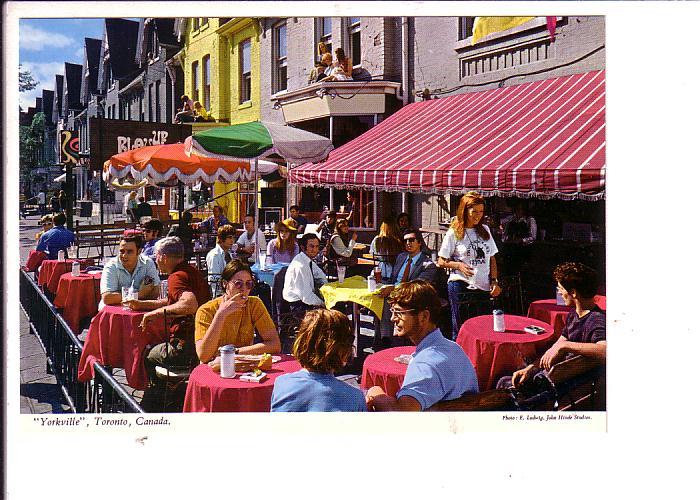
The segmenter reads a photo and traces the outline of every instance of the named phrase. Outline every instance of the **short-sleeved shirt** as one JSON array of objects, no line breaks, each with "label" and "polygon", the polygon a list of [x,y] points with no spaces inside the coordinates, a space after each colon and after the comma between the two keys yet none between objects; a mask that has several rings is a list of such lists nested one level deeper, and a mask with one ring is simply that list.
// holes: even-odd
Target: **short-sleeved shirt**
[{"label": "short-sleeved shirt", "polygon": [[590,343],[595,343],[606,340],[606,336],[605,313],[598,306],[594,306],[584,317],[579,317],[575,310],[571,312],[567,315],[565,325],[561,333],[561,335],[571,342]]},{"label": "short-sleeved shirt", "polygon": [[75,239],[74,233],[63,226],[56,226],[46,232],[41,236],[37,245],[36,250],[41,251],[45,251],[48,255],[48,259],[57,259],[59,251],[65,250],[73,244]]},{"label": "short-sleeved shirt", "polygon": [[[477,268],[476,285],[480,290],[490,291],[490,258],[499,251],[487,225],[483,225],[490,237],[486,240],[480,237],[474,228],[465,228],[464,238],[458,240],[453,228],[449,229],[444,238],[438,255],[447,260],[451,259],[465,263],[473,268]],[[462,280],[466,282],[467,278],[460,272],[455,270],[450,274],[448,281]]]},{"label": "short-sleeved shirt", "polygon": [[331,374],[323,374],[301,370],[297,372],[282,375],[275,380],[272,396],[271,407],[271,412],[354,412],[367,411],[364,397],[361,391],[337,379]]},{"label": "short-sleeved shirt", "polygon": [[[219,347],[225,345],[232,344],[238,347],[253,345],[255,330],[262,331],[276,330],[275,326],[269,314],[262,301],[257,297],[249,296],[246,306],[240,310],[234,312],[228,316],[219,341]],[[213,320],[215,314],[224,298],[218,297],[200,306],[195,316],[195,341],[201,340],[205,335]]]},{"label": "short-sleeved shirt", "polygon": [[[255,238],[257,237],[257,243],[259,249],[266,249],[266,241],[264,235],[260,229],[256,230],[257,235],[256,234],[249,236],[246,230],[238,237],[237,244],[240,246],[247,246],[255,242]],[[255,253],[249,257],[248,260],[251,264],[255,262]]]},{"label": "short-sleeved shirt", "polygon": [[118,257],[109,260],[103,271],[100,284],[100,290],[101,294],[108,292],[120,292],[122,287],[128,287],[133,285],[136,290],[140,289],[142,285],[159,285],[160,281],[159,274],[155,264],[152,260],[140,253],[138,257],[136,266],[132,274],[125,268]]},{"label": "short-sleeved shirt", "polygon": [[173,271],[168,277],[168,304],[174,304],[179,300],[183,292],[189,291],[194,293],[197,300],[198,305],[204,304],[211,298],[208,284],[198,269],[184,262],[180,262],[173,270]]},{"label": "short-sleeved shirt", "polygon": [[397,399],[403,396],[411,396],[419,402],[423,411],[440,401],[456,399],[466,393],[477,393],[479,389],[475,370],[471,362],[459,345],[445,338],[441,333],[439,329],[435,329],[425,337],[418,345],[412,359],[407,368],[406,374],[401,388],[396,395]]},{"label": "short-sleeved shirt", "polygon": [[155,261],[155,245],[160,238],[156,239],[156,238],[153,239],[145,243],[141,254]]}]

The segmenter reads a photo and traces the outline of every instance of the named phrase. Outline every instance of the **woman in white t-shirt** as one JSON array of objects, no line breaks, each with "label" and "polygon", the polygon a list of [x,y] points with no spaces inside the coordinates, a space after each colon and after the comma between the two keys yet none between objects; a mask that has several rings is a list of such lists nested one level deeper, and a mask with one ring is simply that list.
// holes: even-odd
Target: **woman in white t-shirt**
[{"label": "woman in white t-shirt", "polygon": [[495,255],[498,249],[488,228],[482,221],[484,214],[484,199],[476,192],[470,191],[461,198],[457,211],[444,238],[438,256],[438,266],[450,270],[448,281],[448,297],[451,305],[452,315],[453,339],[456,339],[461,326],[468,317],[488,312],[489,297],[498,297],[501,291],[498,282]]}]

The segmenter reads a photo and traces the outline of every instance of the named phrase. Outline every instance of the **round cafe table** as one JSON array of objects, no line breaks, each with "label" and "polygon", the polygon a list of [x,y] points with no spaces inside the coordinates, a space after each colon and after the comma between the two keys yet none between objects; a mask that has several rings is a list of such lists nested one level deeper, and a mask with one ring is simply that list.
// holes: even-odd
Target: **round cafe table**
[{"label": "round cafe table", "polygon": [[43,261],[39,270],[37,281],[40,286],[45,286],[47,290],[54,294],[56,294],[58,283],[62,275],[71,271],[73,261],[79,261],[82,270],[83,269],[88,266],[94,265],[94,260],[91,258],[87,259],[67,259],[64,261],[49,259]]},{"label": "round cafe table", "polygon": [[[542,353],[553,344],[557,337],[552,326],[544,322],[531,318],[505,314],[506,331],[501,333],[493,331],[493,315],[476,316],[465,321],[458,334],[457,342],[463,349],[472,362],[476,372],[480,391],[493,389],[500,378],[524,367],[528,361]],[[545,329],[544,333],[536,335],[525,332],[523,328],[529,325],[534,325]]]},{"label": "round cafe table", "polygon": [[128,385],[136,389],[146,389],[148,382],[148,378],[143,360],[143,354],[147,345],[154,345],[167,341],[167,330],[162,320],[150,322],[145,331],[140,328],[140,324],[145,312],[140,312],[124,309],[122,305],[107,305],[92,319],[86,338],[78,367],[78,380],[84,382],[91,380],[94,376],[93,363],[96,361],[103,365],[124,369]]},{"label": "round cafe table", "polygon": [[77,334],[80,322],[85,318],[94,316],[97,312],[100,299],[100,286],[101,272],[81,272],[79,276],[74,276],[69,272],[61,275],[58,283],[56,295],[54,299],[54,304],[57,308],[62,309],[61,314],[68,324],[73,332]]},{"label": "round cafe table", "polygon": [[[558,338],[565,324],[567,315],[573,310],[573,307],[562,305],[557,305],[555,299],[547,299],[534,301],[529,305],[527,316],[544,322],[554,327],[554,332]],[[606,310],[606,296],[602,295],[597,295],[593,298],[597,306],[604,311]]]},{"label": "round cafe table", "polygon": [[380,386],[387,395],[394,397],[402,385],[408,365],[393,360],[400,355],[405,354],[413,354],[415,351],[415,346],[402,346],[382,350],[376,353],[369,355],[364,361],[362,374],[361,385],[362,389],[368,389],[374,386]]},{"label": "round cafe table", "polygon": [[207,364],[201,364],[194,369],[189,377],[183,409],[184,412],[270,412],[271,398],[275,379],[281,375],[301,370],[301,366],[291,355],[281,355],[282,360],[274,364],[271,370],[266,371],[267,377],[261,382],[251,382],[241,381],[238,373],[234,379],[223,378]]},{"label": "round cafe table", "polygon": [[25,271],[32,272],[37,271],[42,262],[48,258],[48,256],[44,251],[31,250],[28,257],[27,261],[24,267]]}]

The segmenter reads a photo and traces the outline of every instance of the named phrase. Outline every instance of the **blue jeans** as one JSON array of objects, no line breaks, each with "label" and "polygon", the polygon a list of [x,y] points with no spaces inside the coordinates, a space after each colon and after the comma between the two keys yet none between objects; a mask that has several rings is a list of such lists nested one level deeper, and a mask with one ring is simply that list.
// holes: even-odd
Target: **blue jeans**
[{"label": "blue jeans", "polygon": [[468,285],[466,282],[457,280],[448,282],[448,298],[450,303],[452,320],[452,339],[456,341],[460,328],[465,321],[471,317],[489,313],[491,308],[490,293],[479,289],[468,289]]}]

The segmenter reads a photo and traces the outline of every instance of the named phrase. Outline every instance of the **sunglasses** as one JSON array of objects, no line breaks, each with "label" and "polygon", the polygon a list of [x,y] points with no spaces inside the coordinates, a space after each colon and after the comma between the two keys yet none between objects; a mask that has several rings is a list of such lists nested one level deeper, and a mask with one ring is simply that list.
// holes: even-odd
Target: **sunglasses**
[{"label": "sunglasses", "polygon": [[236,280],[232,282],[232,283],[234,287],[235,288],[239,290],[243,289],[244,287],[249,290],[252,290],[254,287],[254,282],[252,281],[248,281]]},{"label": "sunglasses", "polygon": [[416,241],[418,239],[414,237],[410,237],[408,238],[404,238],[404,242],[407,243],[412,243]]}]

